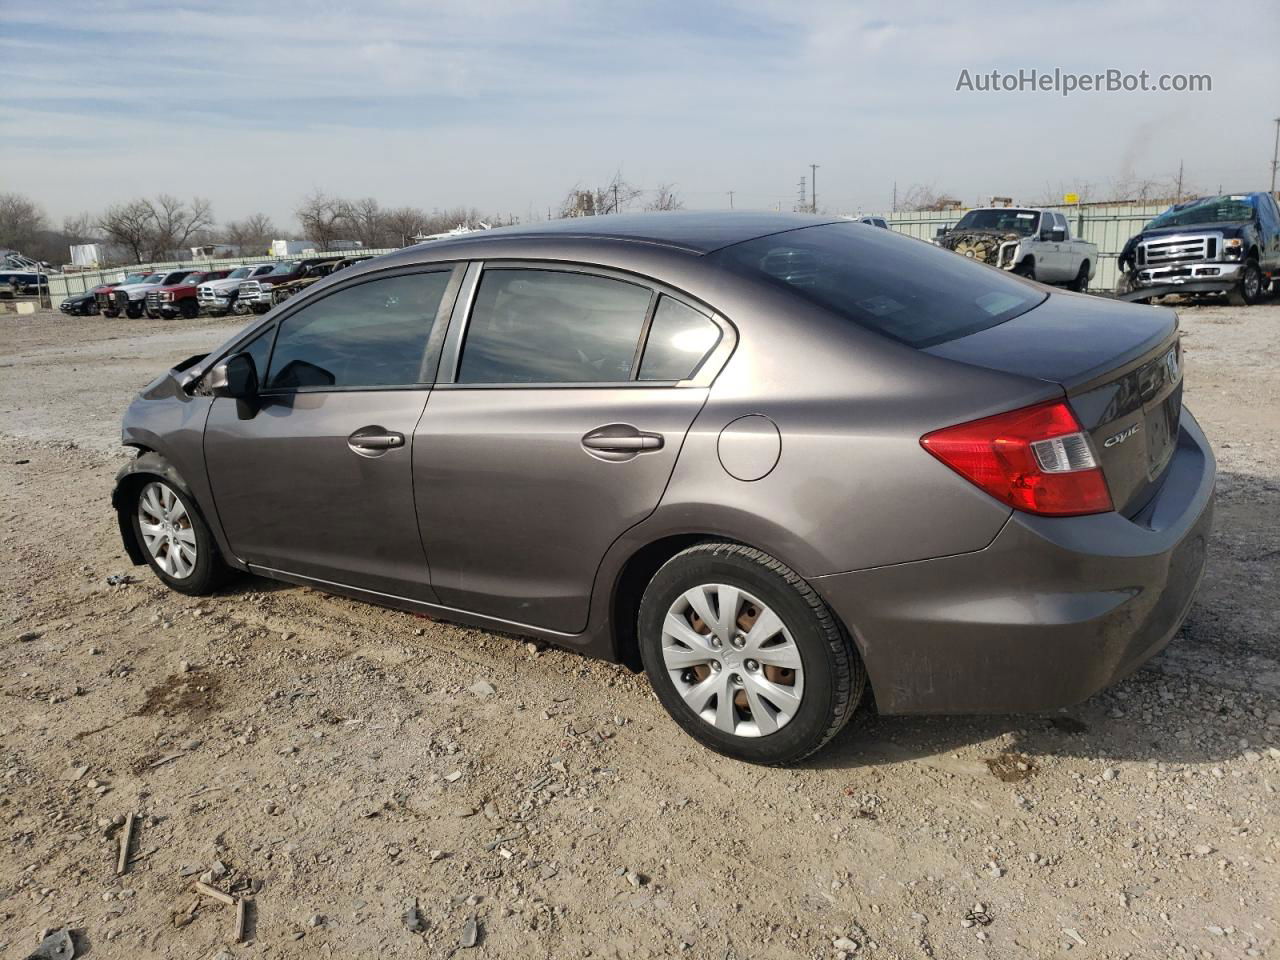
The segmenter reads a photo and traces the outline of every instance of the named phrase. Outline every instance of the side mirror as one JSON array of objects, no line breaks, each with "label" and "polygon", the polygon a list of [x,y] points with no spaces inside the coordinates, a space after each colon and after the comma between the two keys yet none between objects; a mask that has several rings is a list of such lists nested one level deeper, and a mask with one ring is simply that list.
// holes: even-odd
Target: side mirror
[{"label": "side mirror", "polygon": [[209,374],[209,388],[214,396],[244,400],[250,399],[257,394],[259,387],[255,364],[251,356],[246,353],[239,353],[215,365]]},{"label": "side mirror", "polygon": [[946,235],[947,231],[947,227],[938,227],[935,232],[935,239],[941,238]]}]

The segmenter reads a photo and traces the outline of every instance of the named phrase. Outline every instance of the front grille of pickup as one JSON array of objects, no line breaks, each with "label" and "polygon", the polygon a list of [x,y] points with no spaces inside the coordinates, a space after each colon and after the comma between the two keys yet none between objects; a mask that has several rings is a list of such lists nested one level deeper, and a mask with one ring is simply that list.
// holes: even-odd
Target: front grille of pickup
[{"label": "front grille of pickup", "polygon": [[1154,239],[1143,242],[1139,249],[1139,265],[1152,267],[1210,260],[1216,259],[1217,251],[1216,237],[1176,237],[1165,239]]}]

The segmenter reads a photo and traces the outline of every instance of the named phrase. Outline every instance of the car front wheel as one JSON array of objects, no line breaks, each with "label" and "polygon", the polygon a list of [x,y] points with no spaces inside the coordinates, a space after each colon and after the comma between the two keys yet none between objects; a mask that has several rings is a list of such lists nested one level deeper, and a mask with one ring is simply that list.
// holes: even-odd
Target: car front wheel
[{"label": "car front wheel", "polygon": [[211,593],[223,581],[226,571],[209,528],[188,498],[167,481],[158,477],[148,477],[134,492],[131,521],[137,542],[141,547],[152,570],[169,587],[184,594],[201,595]]},{"label": "car front wheel", "polygon": [[1245,263],[1238,285],[1229,292],[1229,301],[1234,305],[1240,306],[1256,304],[1261,301],[1264,291],[1264,281],[1262,273],[1256,260],[1250,259]]},{"label": "car front wheel", "polygon": [[763,552],[738,544],[714,542],[695,545],[675,556],[657,572],[644,593],[638,623],[641,657],[657,696],[674,720],[690,735],[713,750],[747,762],[776,765],[799,762],[823,746],[845,726],[860,701],[866,685],[865,669],[849,638],[816,592],[795,572]]}]

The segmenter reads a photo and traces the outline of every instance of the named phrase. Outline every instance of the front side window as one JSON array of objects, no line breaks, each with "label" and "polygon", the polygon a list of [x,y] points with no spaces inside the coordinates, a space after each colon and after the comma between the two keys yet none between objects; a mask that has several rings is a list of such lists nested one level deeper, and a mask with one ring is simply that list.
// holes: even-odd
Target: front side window
[{"label": "front side window", "polygon": [[270,356],[275,328],[273,324],[236,352],[248,354],[253,361],[255,370],[259,383],[264,381]]},{"label": "front side window", "polygon": [[457,383],[488,384],[613,382],[630,380],[636,350],[652,294],[647,287],[613,278],[563,271],[495,268],[483,271],[463,346],[457,377]]},{"label": "front side window", "polygon": [[267,389],[354,388],[410,386],[420,382],[425,346],[451,273],[446,270],[377,279],[339,290],[307,306],[282,321],[271,360]]},{"label": "front side window", "polygon": [[649,330],[639,373],[639,380],[658,381],[677,381],[691,378],[705,358],[720,340],[720,328],[702,313],[670,297],[662,296],[659,301]]}]

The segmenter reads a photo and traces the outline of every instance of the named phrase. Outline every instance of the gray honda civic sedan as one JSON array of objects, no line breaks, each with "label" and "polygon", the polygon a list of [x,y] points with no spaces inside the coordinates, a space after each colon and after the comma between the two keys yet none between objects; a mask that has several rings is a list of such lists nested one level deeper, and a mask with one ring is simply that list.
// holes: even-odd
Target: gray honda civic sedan
[{"label": "gray honda civic sedan", "polygon": [[406,249],[338,272],[260,318],[212,353],[182,362],[141,391],[124,418],[123,443],[138,453],[120,473],[113,498],[126,551],[176,591],[204,595],[238,570],[507,633],[529,635],[643,669],[673,720],[708,747],[752,763],[798,762],[832,739],[867,696],[885,714],[1037,711],[1076,703],[1132,671],[1168,643],[1186,615],[1202,572],[1213,513],[1214,455],[1182,401],[1182,364],[1175,313],[1049,289],[869,224],[800,215],[677,213],[576,219],[492,231]]}]

